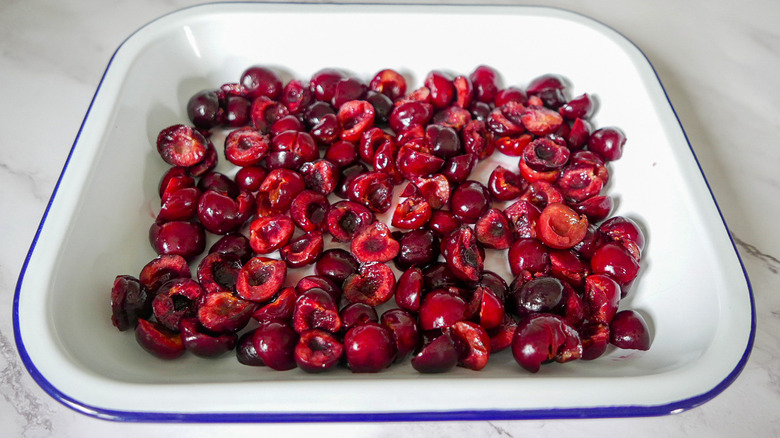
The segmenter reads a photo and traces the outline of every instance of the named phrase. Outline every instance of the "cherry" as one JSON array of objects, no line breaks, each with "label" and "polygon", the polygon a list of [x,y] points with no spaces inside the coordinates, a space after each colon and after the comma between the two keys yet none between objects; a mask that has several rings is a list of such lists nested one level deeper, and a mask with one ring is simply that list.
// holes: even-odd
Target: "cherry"
[{"label": "cherry", "polygon": [[278,75],[272,70],[263,66],[253,66],[248,68],[242,73],[240,82],[250,99],[255,99],[261,96],[267,97],[271,99],[278,99],[282,91],[282,82]]},{"label": "cherry", "polygon": [[398,279],[395,294],[395,302],[400,308],[414,312],[419,311],[421,299],[422,299],[424,283],[422,270],[418,267],[413,267],[404,271]]},{"label": "cherry", "polygon": [[424,296],[419,312],[419,320],[420,328],[424,331],[446,328],[466,318],[466,302],[459,296],[443,289],[436,289]]},{"label": "cherry", "polygon": [[307,161],[301,165],[300,170],[307,188],[314,191],[327,196],[335,190],[338,180],[338,169],[335,164],[325,159],[321,159],[314,161]]},{"label": "cherry", "polygon": [[606,161],[614,161],[621,158],[626,139],[625,135],[619,128],[613,127],[607,127],[598,129],[589,136],[587,145],[588,150],[597,154]]},{"label": "cherry", "polygon": [[620,348],[625,349],[648,350],[651,344],[649,330],[643,316],[639,313],[633,310],[624,310],[617,313],[609,324],[609,329],[610,343]]},{"label": "cherry", "polygon": [[218,94],[216,90],[202,90],[191,97],[187,104],[187,113],[188,119],[192,122],[195,127],[207,130],[219,126],[222,122],[224,115],[220,106]]},{"label": "cherry", "polygon": [[373,126],[375,114],[374,108],[369,102],[361,100],[353,100],[344,103],[340,106],[337,114],[338,120],[342,127],[341,138],[342,140],[354,142],[359,140],[364,132]]},{"label": "cherry", "polygon": [[310,87],[313,97],[317,100],[325,102],[330,102],[334,97],[336,86],[341,80],[347,77],[339,70],[331,68],[325,68],[315,73],[310,80]]},{"label": "cherry", "polygon": [[500,88],[498,74],[493,68],[482,65],[476,68],[470,75],[469,78],[473,86],[474,97],[477,101],[487,103],[492,103]]},{"label": "cherry", "polygon": [[508,220],[502,211],[496,208],[490,208],[483,216],[479,218],[475,226],[476,235],[477,241],[486,247],[497,249],[508,249],[511,245],[514,239]]},{"label": "cherry", "polygon": [[248,219],[252,215],[255,205],[255,198],[250,192],[242,192],[234,198],[215,190],[208,190],[199,197],[197,208],[198,218],[205,229],[211,233],[223,235],[228,233],[237,231]]},{"label": "cherry", "polygon": [[253,166],[259,164],[266,156],[270,147],[270,141],[268,136],[250,127],[243,127],[230,132],[225,140],[225,157],[232,163],[238,166]]},{"label": "cherry", "polygon": [[257,356],[262,360],[265,365],[275,370],[283,371],[295,368],[296,364],[294,353],[295,348],[298,342],[298,335],[288,324],[280,322],[270,322],[259,327],[254,333],[253,338],[253,342]]},{"label": "cherry", "polygon": [[404,270],[414,266],[426,266],[435,261],[439,255],[439,239],[431,229],[421,228],[400,234],[397,240],[399,244],[399,250],[397,255],[394,260],[395,264],[399,269]]},{"label": "cherry", "polygon": [[236,356],[239,363],[248,366],[265,366],[264,362],[257,355],[254,345],[253,340],[256,329],[253,329],[241,335],[237,341],[236,352]]},{"label": "cherry", "polygon": [[190,268],[186,259],[178,255],[160,255],[146,264],[142,269],[138,278],[139,282],[149,291],[153,294],[156,294],[160,286],[172,279],[183,278],[191,278]]},{"label": "cherry", "polygon": [[[334,302],[339,303],[341,299],[342,291],[340,285],[344,281],[339,281],[339,285],[328,277],[320,275],[310,275],[300,279],[296,285],[295,289],[299,295],[311,289],[321,289],[330,295]],[[333,251],[337,249],[332,249],[328,251]]]},{"label": "cherry", "polygon": [[489,178],[488,184],[488,188],[494,200],[503,201],[509,201],[519,198],[525,191],[527,184],[521,176],[508,170],[499,164],[492,172]]},{"label": "cherry", "polygon": [[188,260],[190,260],[204,251],[206,242],[205,232],[202,226],[196,222],[184,221],[172,221],[160,224],[155,223],[150,227],[149,238],[152,246],[159,255],[178,255]]},{"label": "cherry", "polygon": [[585,290],[583,296],[589,309],[589,321],[609,324],[617,312],[620,299],[620,286],[611,278],[605,275],[597,275],[589,275],[585,280]]},{"label": "cherry", "polygon": [[295,226],[292,219],[286,215],[281,214],[277,215],[257,218],[251,223],[250,230],[250,244],[254,252],[258,254],[268,254],[281,248],[288,244],[292,238]]},{"label": "cherry", "polygon": [[332,248],[323,252],[323,253],[315,265],[315,272],[319,275],[329,279],[333,281],[337,284],[341,284],[351,275],[357,272],[359,268],[359,264],[352,254],[345,250],[338,248]]},{"label": "cherry", "polygon": [[445,258],[447,266],[456,277],[464,281],[469,281],[473,282],[479,280],[483,269],[484,259],[484,250],[480,247],[475,234],[470,227],[462,226],[450,234],[446,239],[442,240],[441,247],[441,251]]},{"label": "cherry", "polygon": [[348,367],[355,373],[376,373],[391,365],[397,355],[397,348],[391,332],[388,328],[377,323],[368,322],[354,327],[347,331],[344,337],[344,352]]},{"label": "cherry", "polygon": [[452,193],[450,200],[450,210],[462,221],[469,224],[473,224],[491,208],[492,200],[489,190],[482,183],[475,181],[466,181],[458,186]]}]

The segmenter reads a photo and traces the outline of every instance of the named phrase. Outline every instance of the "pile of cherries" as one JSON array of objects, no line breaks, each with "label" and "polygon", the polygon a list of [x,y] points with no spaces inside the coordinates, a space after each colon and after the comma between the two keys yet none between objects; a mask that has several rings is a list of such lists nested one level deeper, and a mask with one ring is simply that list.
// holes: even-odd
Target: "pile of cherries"
[{"label": "pile of cherries", "polygon": [[[156,143],[161,158],[171,166],[160,182],[161,208],[148,236],[158,256],[143,267],[138,276],[117,275],[111,294],[112,322],[120,330],[134,329],[138,344],[155,356],[172,360],[187,352],[210,358],[234,351],[241,364],[318,372],[342,365],[354,372],[378,372],[411,356],[411,365],[421,373],[443,372],[458,366],[480,371],[491,355],[507,348],[522,367],[535,373],[543,363],[599,358],[611,344],[619,348],[647,350],[651,342],[646,323],[638,312],[617,308],[637,277],[645,239],[639,226],[627,217],[609,217],[614,201],[602,193],[610,178],[608,163],[621,157],[626,138],[620,128],[593,128],[589,121],[595,106],[590,94],[569,97],[566,82],[556,74],[533,79],[526,88],[502,87],[497,71],[481,65],[466,77],[431,70],[421,87],[407,93],[407,80],[393,69],[379,71],[368,84],[337,69],[322,69],[305,82],[295,79],[284,84],[275,70],[255,65],[244,72],[238,82],[194,94],[187,105],[189,122],[162,129]],[[496,166],[487,181],[470,180],[473,170],[495,152],[518,158],[518,169]],[[486,253],[504,251],[513,277],[509,282],[484,267]],[[233,177],[215,171],[219,155],[211,139],[218,132],[224,136],[224,156],[237,170]],[[288,271],[313,267],[313,273],[292,284]],[[206,253],[207,235],[220,236]],[[397,186],[401,201],[393,204]],[[389,224],[377,219],[386,213]]]}]

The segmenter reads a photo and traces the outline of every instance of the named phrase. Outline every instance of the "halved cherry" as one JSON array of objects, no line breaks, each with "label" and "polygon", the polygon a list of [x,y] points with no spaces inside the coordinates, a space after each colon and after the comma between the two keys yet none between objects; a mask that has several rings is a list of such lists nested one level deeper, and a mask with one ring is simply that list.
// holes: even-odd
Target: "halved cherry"
[{"label": "halved cherry", "polygon": [[452,338],[449,334],[445,332],[424,346],[418,354],[412,358],[411,363],[414,369],[421,373],[441,373],[449,371],[457,365],[459,356],[458,351]]},{"label": "halved cherry", "polygon": [[147,263],[142,269],[139,275],[138,279],[142,285],[152,293],[156,294],[160,286],[173,279],[180,278],[191,278],[191,273],[189,265],[184,257],[177,255],[161,255]]},{"label": "halved cherry", "polygon": [[258,164],[265,158],[270,146],[270,141],[268,136],[250,127],[243,127],[230,132],[225,140],[225,155],[228,161],[238,166],[253,166]]},{"label": "halved cherry", "polygon": [[326,221],[327,217],[327,213],[330,205],[326,196],[320,193],[310,190],[304,190],[295,197],[290,206],[290,216],[293,221],[298,227],[307,232],[326,229],[327,225]]},{"label": "halved cherry", "polygon": [[512,200],[520,197],[528,185],[521,176],[512,172],[500,165],[494,169],[489,178],[488,185],[488,189],[495,200],[504,201]]},{"label": "halved cherry", "polygon": [[454,231],[445,239],[441,243],[442,251],[447,265],[454,275],[461,280],[475,282],[480,278],[484,266],[484,251],[480,246],[474,233],[469,226],[462,226]]},{"label": "halved cherry", "polygon": [[629,218],[622,216],[615,216],[602,223],[597,229],[611,240],[622,244],[631,255],[638,261],[641,259],[641,254],[645,245],[645,240],[644,233],[636,222]]},{"label": "halved cherry", "polygon": [[289,267],[294,268],[302,267],[313,263],[319,258],[323,251],[324,247],[322,232],[317,230],[308,232],[293,240],[287,245],[280,248],[280,253],[281,259],[285,261]]},{"label": "halved cherry", "polygon": [[477,371],[482,369],[487,365],[490,354],[490,340],[488,335],[483,327],[475,323],[468,321],[459,321],[452,325],[449,330],[453,340],[459,353],[459,365]]},{"label": "halved cherry", "polygon": [[542,211],[534,204],[526,200],[520,199],[505,209],[504,212],[515,234],[515,237],[519,239],[526,238],[537,238],[537,225]]},{"label": "halved cherry", "polygon": [[341,248],[332,248],[325,251],[315,265],[315,271],[317,275],[325,277],[338,284],[342,284],[346,278],[358,271],[359,264],[351,253]]},{"label": "halved cherry", "polygon": [[189,278],[180,278],[169,281],[161,286],[151,303],[152,310],[156,320],[170,330],[174,331],[178,331],[178,326],[181,319],[192,315],[197,312],[205,292],[198,282]]},{"label": "halved cherry", "polygon": [[527,370],[534,373],[539,371],[541,364],[554,360],[561,363],[580,358],[582,354],[582,346],[578,332],[557,315],[545,314],[536,314],[523,319],[518,326],[513,339],[512,348],[513,356],[520,365]]},{"label": "halved cherry", "polygon": [[388,211],[392,205],[393,191],[393,184],[388,174],[380,171],[372,171],[356,176],[351,183],[348,192],[348,198],[352,201],[364,205],[370,210],[375,213],[382,213]]},{"label": "halved cherry", "polygon": [[204,298],[203,303],[198,310],[197,315],[198,319],[203,327],[214,332],[237,332],[246,326],[256,308],[255,303],[243,299],[230,292],[220,292],[207,294]]},{"label": "halved cherry", "polygon": [[393,238],[389,229],[384,223],[376,221],[355,234],[351,244],[352,253],[360,263],[385,262],[392,260],[398,254],[400,247],[398,242]]},{"label": "halved cherry", "polygon": [[432,214],[432,210],[430,205],[426,199],[422,197],[408,197],[397,205],[391,220],[392,225],[398,228],[410,230],[421,228],[430,220]]},{"label": "halved cherry", "polygon": [[255,253],[260,254],[267,254],[279,249],[289,243],[292,238],[295,226],[292,219],[288,216],[283,214],[261,217],[254,220],[250,227],[250,244]]},{"label": "halved cherry", "polygon": [[293,200],[298,194],[306,189],[306,185],[302,176],[297,172],[293,170],[281,168],[277,168],[268,173],[268,174],[259,188],[256,197],[257,212],[258,216],[267,216],[285,213],[288,211]]},{"label": "halved cherry", "polygon": [[538,233],[541,240],[547,245],[553,248],[562,249],[566,249],[571,248],[584,239],[588,226],[587,218],[584,215],[580,216],[564,203],[549,203],[541,213],[537,227]]},{"label": "halved cherry", "polygon": [[198,266],[197,275],[199,283],[204,289],[208,293],[223,291],[235,291],[235,286],[238,273],[241,269],[242,263],[238,255],[228,253],[212,252],[204,258]]},{"label": "halved cherry", "polygon": [[332,368],[338,364],[342,357],[344,349],[342,343],[332,334],[326,331],[319,329],[312,329],[301,332],[299,339],[294,351],[294,359],[299,368],[306,372],[313,373],[325,371]]},{"label": "halved cherry", "polygon": [[437,210],[447,205],[451,196],[451,185],[446,177],[441,174],[434,174],[413,178],[412,182],[417,189],[419,189],[420,195],[424,197],[428,202],[432,209]]},{"label": "halved cherry", "polygon": [[351,302],[357,302],[367,304],[373,306],[377,306],[388,301],[392,298],[396,288],[396,279],[392,269],[382,263],[373,263],[361,266],[358,272],[351,275],[345,280],[342,288],[344,296]]},{"label": "halved cherry", "polygon": [[541,106],[529,105],[524,111],[521,119],[524,127],[530,132],[538,136],[543,136],[555,132],[563,122],[562,116],[556,111]]},{"label": "halved cherry", "polygon": [[[301,294],[311,289],[317,288],[326,291],[333,298],[334,302],[339,303],[341,302],[342,290],[340,284],[343,283],[343,279],[337,282],[330,277],[319,274],[315,275],[311,275],[301,278],[295,286],[296,291]],[[331,254],[336,251],[342,251],[347,254],[347,252],[336,248],[333,248],[327,251]],[[357,263],[355,261],[355,270],[357,270]]]},{"label": "halved cherry", "polygon": [[517,320],[513,317],[505,313],[501,323],[496,327],[487,330],[490,338],[490,348],[491,354],[497,353],[510,347],[518,324]]},{"label": "halved cherry", "polygon": [[208,141],[198,130],[186,125],[178,124],[163,129],[159,134],[157,140],[157,149],[164,161],[173,166],[179,166],[186,167],[194,165],[202,161],[205,157]]},{"label": "halved cherry", "polygon": [[236,289],[239,296],[244,299],[255,302],[265,302],[272,298],[281,287],[286,278],[287,272],[287,264],[283,261],[258,256],[251,259],[244,265],[239,273],[236,285]]},{"label": "halved cherry", "polygon": [[579,330],[583,348],[582,360],[593,360],[603,355],[608,348],[610,336],[608,324],[600,323],[585,323]]},{"label": "halved cherry", "polygon": [[295,288],[288,287],[281,290],[274,296],[272,300],[264,304],[255,311],[252,316],[260,325],[273,321],[289,321],[292,317],[295,304],[298,297],[298,293]]},{"label": "halved cherry", "polygon": [[397,352],[395,362],[403,361],[407,356],[418,348],[422,340],[419,331],[415,315],[408,311],[403,309],[396,308],[388,310],[381,315],[380,322],[392,332],[396,345]]},{"label": "halved cherry", "polygon": [[421,301],[423,293],[423,277],[422,270],[418,267],[413,267],[404,271],[398,279],[395,294],[395,302],[400,308],[414,312],[419,311]]},{"label": "halved cherry", "polygon": [[479,218],[475,226],[476,237],[479,242],[488,248],[501,249],[508,249],[514,240],[512,230],[506,217],[502,211],[496,208],[490,208],[483,216]]},{"label": "halved cherry", "polygon": [[341,319],[339,313],[338,308],[332,297],[324,290],[317,288],[313,288],[300,295],[296,301],[292,319],[293,328],[299,333],[312,329],[322,329],[334,333],[338,332],[342,325]]},{"label": "halved cherry", "polygon": [[376,74],[369,84],[370,89],[386,95],[392,100],[396,100],[406,94],[406,81],[404,77],[396,71],[391,69],[384,69]]},{"label": "halved cherry", "polygon": [[136,340],[141,347],[149,353],[162,359],[168,360],[177,358],[183,355],[186,350],[180,334],[172,331],[157,323],[148,321],[143,319],[139,319],[135,331],[135,336]]},{"label": "halved cherry", "polygon": [[622,286],[631,283],[636,277],[639,270],[639,263],[626,249],[623,245],[617,242],[608,242],[600,247],[593,255],[590,261],[594,273],[599,274],[606,274],[612,277]]},{"label": "halved cherry", "polygon": [[343,103],[338,110],[338,119],[343,129],[340,139],[354,142],[360,140],[361,136],[365,131],[373,126],[375,114],[374,108],[369,102],[361,100],[355,100]]},{"label": "halved cherry", "polygon": [[617,312],[621,294],[619,284],[608,276],[595,274],[588,276],[585,280],[585,289],[583,297],[588,306],[589,312],[588,320],[592,322],[597,322],[609,324]]},{"label": "halved cherry", "polygon": [[493,142],[488,140],[488,131],[484,122],[480,120],[472,120],[465,125],[461,132],[461,143],[465,151],[474,155],[481,160],[486,158],[493,154],[494,148]]},{"label": "halved cherry", "polygon": [[111,318],[113,325],[121,331],[127,330],[136,326],[139,319],[143,319],[148,318],[151,314],[151,307],[152,297],[151,293],[139,280],[132,276],[128,275],[120,275],[115,278],[111,292],[111,300],[112,314]]},{"label": "halved cherry", "polygon": [[238,338],[235,333],[216,333],[203,328],[196,317],[182,319],[178,326],[185,349],[200,357],[217,357],[235,348]]},{"label": "halved cherry", "polygon": [[380,324],[368,322],[351,328],[344,336],[344,352],[347,364],[353,373],[373,373],[381,371],[392,364],[397,354],[397,348],[390,329]]}]

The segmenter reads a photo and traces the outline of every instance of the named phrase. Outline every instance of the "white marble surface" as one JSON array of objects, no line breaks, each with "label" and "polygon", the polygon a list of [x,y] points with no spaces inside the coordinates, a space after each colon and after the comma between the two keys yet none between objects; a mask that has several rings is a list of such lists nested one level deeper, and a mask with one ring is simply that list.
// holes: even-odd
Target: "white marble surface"
[{"label": "white marble surface", "polygon": [[[627,36],[643,50],[653,64],[686,131],[734,237],[753,286],[757,312],[757,328],[754,351],[741,376],[719,396],[701,406],[677,415],[656,418],[426,423],[278,425],[235,424],[162,425],[111,423],[81,415],[54,401],[32,381],[20,361],[14,344],[11,318],[13,294],[19,272],[37,226],[92,97],[114,49],[137,28],[158,16],[198,2],[186,0],[150,1],[112,1],[76,0],[67,2],[0,0],[0,187],[0,249],[0,427],[3,436],[196,436],[364,436],[556,436],[564,434],[623,436],[780,436],[780,299],[776,291],[780,266],[780,233],[776,225],[780,212],[780,147],[776,144],[780,127],[780,26],[780,3],[769,1],[718,2],[665,0],[650,2],[556,0],[545,3],[582,13],[603,22]],[[494,1],[501,4],[524,4],[520,1]]]}]

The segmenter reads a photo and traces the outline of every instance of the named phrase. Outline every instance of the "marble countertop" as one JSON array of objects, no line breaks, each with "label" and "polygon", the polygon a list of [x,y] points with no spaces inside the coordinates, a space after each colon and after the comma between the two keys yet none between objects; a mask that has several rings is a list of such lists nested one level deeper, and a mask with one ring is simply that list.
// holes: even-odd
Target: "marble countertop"
[{"label": "marble countertop", "polygon": [[[648,56],[668,94],[733,235],[753,287],[757,317],[755,345],[749,361],[736,381],[718,396],[703,405],[673,416],[647,418],[522,421],[259,425],[255,424],[132,424],[107,422],[82,415],[53,400],[30,378],[20,360],[14,344],[11,316],[14,288],[28,248],[88,106],[112,53],[133,31],[158,16],[199,2],[189,0],[147,1],[112,1],[80,0],[57,2],[6,0],[0,2],[0,187],[0,227],[2,238],[0,257],[0,401],[0,428],[5,436],[189,436],[341,436],[558,436],[576,431],[585,436],[780,436],[780,299],[777,290],[780,265],[780,233],[776,224],[780,213],[780,146],[776,145],[780,128],[780,27],[780,3],[764,0],[738,2],[614,1],[588,2],[557,0],[544,3],[585,14],[612,27],[634,42]],[[525,4],[521,1],[499,1],[495,4]]]}]

